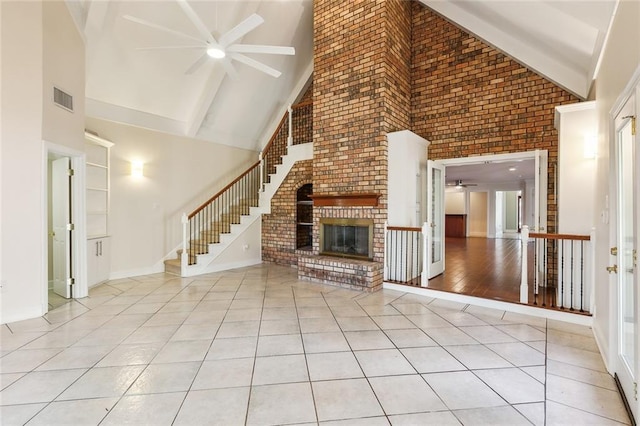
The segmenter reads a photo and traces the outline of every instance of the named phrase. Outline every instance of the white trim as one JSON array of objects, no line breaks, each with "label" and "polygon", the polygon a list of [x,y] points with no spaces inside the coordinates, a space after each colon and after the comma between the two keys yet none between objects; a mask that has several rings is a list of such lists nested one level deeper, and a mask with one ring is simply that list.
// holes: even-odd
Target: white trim
[{"label": "white trim", "polygon": [[596,109],[596,101],[587,101],[585,102],[579,102],[571,104],[564,105],[560,105],[555,107],[554,120],[554,126],[559,132],[560,128],[560,117],[562,114],[569,113],[585,111],[591,111]]},{"label": "white trim", "polygon": [[[458,165],[481,164],[487,161],[496,162],[503,162],[524,159],[534,159],[537,151],[524,151],[522,152],[499,154],[489,154],[457,158],[437,160],[438,162],[446,166]],[[547,150],[537,150],[540,152],[547,152]]]},{"label": "white trim", "polygon": [[417,287],[384,282],[383,289],[387,289],[429,297],[477,306],[517,313],[543,318],[567,322],[580,325],[591,327],[593,320],[592,316],[574,314],[565,312],[535,307],[527,305],[487,299],[435,290],[427,288]]},{"label": "white trim", "polygon": [[128,108],[89,98],[85,99],[85,111],[86,117],[91,117],[135,126],[184,137],[185,135],[184,130],[185,122]]},{"label": "white trim", "polygon": [[[50,154],[55,154],[70,157],[71,167],[74,171],[74,180],[71,193],[72,201],[72,215],[74,226],[74,231],[72,235],[72,275],[75,280],[72,296],[74,299],[88,296],[87,276],[86,237],[86,200],[85,185],[86,175],[85,166],[86,158],[85,153],[68,147],[43,140],[43,150],[42,165],[43,169],[42,180],[42,196],[43,206],[42,215],[43,229],[48,229],[48,159]],[[43,274],[41,289],[41,300],[42,312],[38,316],[48,313],[48,274]],[[42,239],[43,254],[42,264],[47,266],[49,261],[48,244],[48,233],[44,232]]]},{"label": "white trim", "polygon": [[[610,111],[610,120],[615,121],[615,118],[620,112],[625,105],[628,99],[633,95],[640,84],[640,66],[638,66],[631,77],[628,83],[627,83],[614,103]],[[614,125],[610,126],[609,137],[614,136],[614,138],[610,139],[610,143],[615,143],[615,122]]]},{"label": "white trim", "polygon": [[[164,261],[160,261],[151,267],[131,269],[121,271],[111,272],[109,276],[109,280],[114,280],[133,277],[164,273]],[[104,283],[96,283],[93,287]]]},{"label": "white trim", "polygon": [[102,138],[90,132],[86,131],[85,130],[84,136],[85,134],[85,139],[106,148],[110,148],[114,146],[114,143],[108,140]]}]

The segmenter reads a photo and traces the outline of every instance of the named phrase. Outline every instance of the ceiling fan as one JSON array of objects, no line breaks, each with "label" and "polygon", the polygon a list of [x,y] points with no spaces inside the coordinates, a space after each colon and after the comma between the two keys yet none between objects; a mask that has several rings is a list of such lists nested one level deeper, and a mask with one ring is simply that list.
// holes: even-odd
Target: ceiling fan
[{"label": "ceiling fan", "polygon": [[463,183],[463,181],[461,180],[454,180],[456,181],[447,183],[447,186],[453,186],[458,189],[463,188],[465,188],[471,186],[477,186],[477,184],[469,183]]},{"label": "ceiling fan", "polygon": [[276,78],[280,76],[281,72],[267,65],[245,55],[253,53],[262,54],[295,55],[294,47],[282,46],[239,44],[235,42],[264,22],[263,18],[254,13],[218,38],[216,39],[186,0],[175,0],[199,32],[200,38],[129,15],[122,16],[126,20],[177,36],[195,43],[187,45],[150,47],[141,48],[137,50],[188,49],[202,50],[201,56],[186,70],[184,74],[193,74],[205,63],[212,58],[221,62],[227,74],[237,80],[237,72],[231,60],[235,60]]}]

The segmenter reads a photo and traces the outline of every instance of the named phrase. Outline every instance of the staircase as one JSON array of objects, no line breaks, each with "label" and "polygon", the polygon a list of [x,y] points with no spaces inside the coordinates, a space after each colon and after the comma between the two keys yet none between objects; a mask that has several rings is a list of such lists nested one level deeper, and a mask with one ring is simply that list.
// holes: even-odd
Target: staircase
[{"label": "staircase", "polygon": [[[204,223],[198,231],[185,231],[192,237],[188,239],[188,248],[183,260],[183,248],[177,249],[177,258],[165,260],[165,272],[185,277],[192,276],[238,267],[253,265],[262,262],[259,247],[254,247],[253,253],[248,253],[250,244],[245,241],[260,241],[260,233],[261,215],[271,213],[271,199],[278,189],[296,162],[311,159],[313,155],[313,143],[288,146],[286,155],[280,157],[280,164],[275,165],[275,173],[269,174],[262,186],[258,183],[255,188],[255,196],[251,196],[247,189],[245,196],[229,196],[231,201],[227,207],[205,213],[203,218],[197,219]],[[233,251],[238,256],[225,256]],[[230,261],[229,257],[236,258]]]}]

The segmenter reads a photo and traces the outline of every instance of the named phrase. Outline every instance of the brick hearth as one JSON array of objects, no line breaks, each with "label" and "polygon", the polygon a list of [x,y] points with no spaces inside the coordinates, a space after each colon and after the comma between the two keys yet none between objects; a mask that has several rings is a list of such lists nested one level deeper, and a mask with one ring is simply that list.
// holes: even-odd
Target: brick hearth
[{"label": "brick hearth", "polygon": [[302,255],[298,257],[298,279],[320,282],[324,284],[334,285],[355,290],[362,290],[370,292],[376,291],[382,288],[383,280],[383,264],[369,261],[341,258],[330,256]]}]

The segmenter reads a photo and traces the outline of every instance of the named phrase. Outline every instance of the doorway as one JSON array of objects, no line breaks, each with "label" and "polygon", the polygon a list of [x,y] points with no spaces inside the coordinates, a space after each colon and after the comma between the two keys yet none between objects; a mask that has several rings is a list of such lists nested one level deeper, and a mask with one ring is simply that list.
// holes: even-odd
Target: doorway
[{"label": "doorway", "polygon": [[71,239],[72,235],[72,202],[71,192],[72,188],[71,163],[71,157],[50,153],[48,157],[48,183],[47,187],[48,199],[48,246],[49,250],[48,263],[48,310],[54,309],[66,303],[72,297],[71,276],[73,258],[72,253],[73,248]]},{"label": "doorway", "polygon": [[622,390],[632,414],[637,419],[637,381],[639,361],[638,322],[638,287],[637,254],[639,226],[638,219],[638,178],[638,168],[640,151],[637,147],[638,138],[636,128],[636,95],[632,94],[622,105],[614,120],[615,127],[614,148],[615,155],[614,164],[616,191],[615,189],[615,213],[612,223],[612,233],[615,237],[615,247],[611,249],[611,254],[615,256],[616,265],[608,269],[615,274],[616,327],[616,346],[614,366],[615,376]]},{"label": "doorway", "polygon": [[85,177],[85,160],[84,153],[59,145],[45,142],[43,163],[46,192],[44,198],[45,210],[43,214],[47,232],[43,245],[44,260],[48,271],[43,283],[42,302],[42,314],[68,303],[74,298],[87,297],[86,264],[85,193],[84,189]]},{"label": "doorway", "polygon": [[[466,294],[472,290],[476,296],[507,300],[512,296],[504,296],[513,289],[513,302],[519,302],[519,288],[521,252],[518,230],[525,224],[534,232],[545,232],[547,219],[547,151],[538,150],[526,152],[443,160],[432,162],[444,168],[444,181],[440,184],[448,187],[443,207],[450,210],[445,222],[452,216],[462,216],[465,232],[460,238],[443,238],[442,275],[436,276],[428,270],[430,288]],[[499,288],[490,286],[499,274],[503,286]],[[431,212],[437,205],[428,194],[432,204],[427,210]],[[506,235],[512,235],[515,239],[500,239]],[[486,279],[478,279],[479,273],[485,274]],[[473,264],[469,262],[470,257],[476,260]],[[453,205],[458,206],[456,211],[451,210]],[[439,216],[436,212],[432,212],[433,217]],[[508,221],[506,212],[511,212]],[[429,225],[433,228],[434,224],[429,220]],[[475,288],[468,283],[478,284]],[[428,267],[432,263],[429,257]],[[513,285],[508,281],[513,278]]]}]

